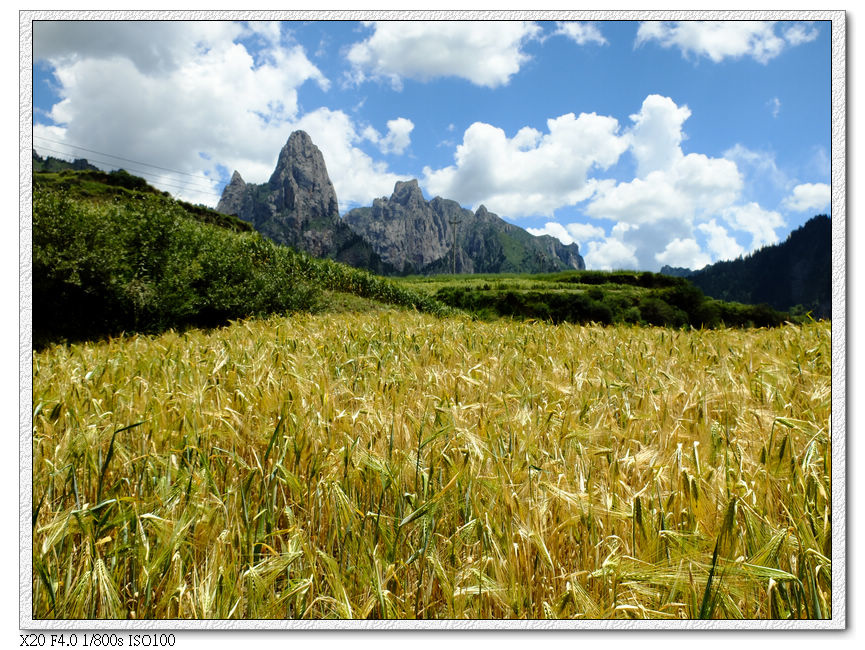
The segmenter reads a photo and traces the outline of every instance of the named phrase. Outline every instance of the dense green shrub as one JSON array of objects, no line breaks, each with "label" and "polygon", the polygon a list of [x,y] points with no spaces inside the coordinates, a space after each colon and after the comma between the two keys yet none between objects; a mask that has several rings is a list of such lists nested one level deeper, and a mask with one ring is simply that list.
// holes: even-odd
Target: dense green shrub
[{"label": "dense green shrub", "polygon": [[[434,295],[442,303],[471,312],[482,318],[501,316],[517,318],[547,320],[554,323],[568,322],[612,324],[617,322],[672,327],[708,327],[728,326],[743,327],[780,325],[791,317],[764,306],[729,304],[705,298],[701,290],[682,278],[659,276],[657,283],[653,278],[655,273],[595,272],[580,272],[579,276],[591,280],[584,288],[572,280],[566,280],[574,289],[564,291],[552,285],[549,290],[535,289],[552,275],[533,276],[535,282],[528,284],[518,278],[498,282],[493,290],[486,284],[460,286],[451,284],[439,288]],[[576,273],[553,274],[568,278],[577,277]],[[617,284],[612,280],[629,278],[626,284]]]},{"label": "dense green shrub", "polygon": [[33,332],[35,345],[60,338],[81,339],[129,331],[148,332],[192,325],[212,326],[249,315],[312,308],[318,290],[311,284],[302,281],[293,275],[288,253],[254,235],[240,235],[205,225],[188,218],[180,207],[169,200],[151,195],[107,205],[72,200],[60,193],[40,192],[33,197]]},{"label": "dense green shrub", "polygon": [[682,278],[678,278],[645,271],[602,271],[584,270],[582,271],[569,271],[539,275],[535,277],[542,281],[572,284],[595,285],[602,285],[606,284],[631,286],[651,289],[677,286],[688,283]]},{"label": "dense green shrub", "polygon": [[622,320],[626,323],[635,324],[639,324],[641,321],[641,314],[639,308],[635,306],[626,309],[623,313]]},{"label": "dense green shrub", "polygon": [[651,325],[680,327],[687,324],[687,314],[683,311],[674,307],[657,297],[648,297],[644,300],[640,302],[639,308],[642,320]]},{"label": "dense green shrub", "polygon": [[747,305],[733,302],[713,301],[717,308],[720,322],[727,326],[736,327],[776,327],[793,318],[787,314],[777,311],[765,304],[755,305]]},{"label": "dense green shrub", "polygon": [[262,238],[258,233],[238,233],[194,219],[181,205],[168,198],[151,194],[117,198],[112,202],[75,199],[60,191],[36,190],[33,202],[33,342],[36,347],[58,340],[78,340],[129,332],[157,332],[169,328],[224,325],[228,320],[273,313],[315,309],[322,289],[347,292],[385,302],[437,313],[448,311],[431,296],[328,260],[318,260]]},{"label": "dense green shrub", "polygon": [[604,298],[604,294],[603,290],[596,286],[594,286],[586,292],[589,297],[593,300],[598,301],[602,301]]},{"label": "dense green shrub", "polygon": [[533,291],[481,291],[458,287],[443,287],[436,292],[435,298],[442,303],[487,317],[491,314],[520,318],[529,318],[557,322],[594,322],[609,324],[615,321],[613,311],[609,305],[593,299],[581,292],[562,293]]},{"label": "dense green shrub", "polygon": [[695,315],[701,304],[705,301],[705,297],[700,289],[689,283],[683,282],[679,284],[654,293],[654,294],[668,304],[686,313],[689,317]]}]

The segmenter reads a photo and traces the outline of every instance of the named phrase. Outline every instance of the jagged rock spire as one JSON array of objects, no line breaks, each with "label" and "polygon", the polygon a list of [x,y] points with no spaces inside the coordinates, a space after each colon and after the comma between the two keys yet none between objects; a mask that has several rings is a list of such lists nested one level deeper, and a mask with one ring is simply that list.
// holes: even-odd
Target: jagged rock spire
[{"label": "jagged rock spire", "polygon": [[[322,153],[305,132],[296,131],[291,134],[279,154],[276,166],[268,182],[261,184],[245,183],[239,173],[235,171],[217,207],[219,211],[235,215],[249,222],[261,233],[277,242],[295,247],[321,257],[332,255],[358,238],[341,222],[335,190],[330,180]],[[363,244],[354,247],[359,251]],[[372,260],[371,265],[381,264]]]},{"label": "jagged rock spire", "polygon": [[216,207],[217,211],[229,214],[240,216],[244,209],[244,200],[247,193],[247,186],[239,172],[235,169],[230,181],[225,187],[219,202]]},{"label": "jagged rock spire", "polygon": [[298,224],[306,223],[310,219],[325,217],[329,220],[339,220],[338,202],[334,188],[329,178],[323,155],[306,132],[298,130],[292,133],[279,155],[276,167],[269,181],[275,207],[278,211],[291,210],[296,212]]}]

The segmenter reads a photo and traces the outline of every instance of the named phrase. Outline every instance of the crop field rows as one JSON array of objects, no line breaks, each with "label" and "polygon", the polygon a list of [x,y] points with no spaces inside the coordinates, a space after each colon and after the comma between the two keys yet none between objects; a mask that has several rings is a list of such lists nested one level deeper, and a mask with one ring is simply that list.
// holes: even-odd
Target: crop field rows
[{"label": "crop field rows", "polygon": [[220,329],[117,338],[98,343],[55,346],[33,353],[33,618],[241,619],[324,618],[654,618],[828,618],[831,612],[831,325],[823,322],[766,329],[675,330],[619,325],[608,327],[501,320],[486,322],[394,310],[248,319]]}]

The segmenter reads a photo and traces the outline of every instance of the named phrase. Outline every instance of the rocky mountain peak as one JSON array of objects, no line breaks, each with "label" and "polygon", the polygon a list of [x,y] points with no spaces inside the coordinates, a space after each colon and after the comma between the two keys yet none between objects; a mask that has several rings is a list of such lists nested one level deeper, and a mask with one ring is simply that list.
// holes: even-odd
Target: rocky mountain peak
[{"label": "rocky mountain peak", "polygon": [[396,182],[391,198],[376,198],[370,207],[356,208],[340,218],[335,190],[329,178],[322,153],[304,131],[294,131],[280,151],[275,169],[268,182],[260,184],[245,183],[238,172],[234,173],[217,207],[218,211],[236,215],[250,223],[264,236],[319,257],[328,257],[380,273],[407,272],[432,273],[451,272],[455,258],[458,273],[536,272],[585,267],[576,244],[564,245],[550,237],[536,237],[490,213],[482,204],[474,213],[453,200],[436,197],[429,202],[425,200],[417,179]]},{"label": "rocky mountain peak", "polygon": [[305,131],[294,131],[290,136],[280,152],[276,167],[269,181],[272,185],[278,184],[290,175],[300,187],[308,189],[326,180],[330,184],[323,155]]},{"label": "rocky mountain peak", "polygon": [[396,202],[405,207],[416,207],[425,202],[417,180],[418,179],[412,179],[408,181],[397,181],[395,185],[393,193],[390,200]]},{"label": "rocky mountain peak", "polygon": [[216,209],[227,214],[233,214],[250,223],[263,235],[279,243],[289,245],[319,257],[330,256],[341,261],[377,269],[384,268],[370,246],[354,233],[340,219],[335,189],[329,178],[323,155],[307,133],[295,130],[290,136],[280,151],[275,169],[267,183],[247,184],[236,171],[229,182]]},{"label": "rocky mountain peak", "polygon": [[217,211],[229,214],[234,214],[238,215],[242,212],[247,186],[238,171],[235,170],[230,181],[225,187],[219,202],[216,207]]},{"label": "rocky mountain peak", "polygon": [[287,142],[295,146],[314,147],[312,140],[308,133],[302,130],[297,130],[291,133]]},{"label": "rocky mountain peak", "polygon": [[277,212],[289,211],[294,213],[297,226],[302,227],[311,220],[323,218],[335,222],[339,220],[338,203],[334,188],[329,178],[323,155],[305,131],[295,131],[290,136],[279,155],[276,167],[269,181],[270,191],[270,198]]}]

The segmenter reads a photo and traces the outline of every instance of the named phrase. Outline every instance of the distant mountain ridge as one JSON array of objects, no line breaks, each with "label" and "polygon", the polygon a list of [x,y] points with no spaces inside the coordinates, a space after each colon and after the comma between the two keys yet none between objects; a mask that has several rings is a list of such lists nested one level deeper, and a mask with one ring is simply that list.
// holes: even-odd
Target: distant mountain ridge
[{"label": "distant mountain ridge", "polygon": [[455,269],[456,273],[543,272],[586,268],[577,244],[565,245],[553,237],[532,235],[523,229],[504,221],[481,205],[475,212],[462,207],[455,201],[438,197],[428,201],[424,199],[417,180],[396,182],[392,196],[374,199],[372,207],[354,208],[342,218],[357,233],[371,243],[382,259],[403,273],[448,273]]},{"label": "distant mountain ridge", "polygon": [[804,225],[790,233],[786,241],[760,249],[745,257],[730,261],[721,261],[696,271],[665,266],[660,270],[662,274],[686,277],[707,295],[722,300],[753,304],[765,304],[785,312],[798,307],[812,312],[816,318],[831,318],[832,295],[831,290],[832,259],[831,220],[827,215],[818,215],[807,221]]},{"label": "distant mountain ridge", "polygon": [[390,198],[375,199],[371,207],[356,208],[340,218],[335,190],[328,176],[323,156],[305,131],[294,131],[281,151],[275,170],[267,184],[247,184],[236,170],[217,205],[218,211],[237,216],[274,241],[305,251],[316,257],[327,257],[382,274],[443,273],[455,270],[460,273],[501,272],[545,272],[586,268],[576,244],[566,245],[549,236],[537,237],[518,227],[507,223],[481,206],[474,212],[461,207],[457,202],[439,197],[426,202],[416,180],[397,182]]}]

